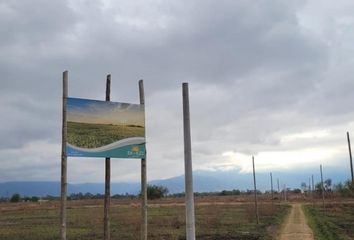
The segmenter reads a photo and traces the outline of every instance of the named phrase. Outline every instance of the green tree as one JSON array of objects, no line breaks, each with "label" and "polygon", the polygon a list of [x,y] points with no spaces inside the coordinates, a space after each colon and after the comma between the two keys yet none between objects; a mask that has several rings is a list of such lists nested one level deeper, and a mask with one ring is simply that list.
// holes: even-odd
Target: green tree
[{"label": "green tree", "polygon": [[21,198],[20,195],[21,194],[15,193],[15,195],[14,193],[10,199],[10,202],[19,202]]},{"label": "green tree", "polygon": [[168,189],[167,188],[163,186],[151,185],[148,184],[147,187],[147,195],[148,199],[153,200],[153,199],[157,199],[165,197],[168,193]]},{"label": "green tree", "polygon": [[334,186],[334,191],[344,197],[350,197],[354,196],[354,183],[349,180],[347,180],[347,181],[343,183],[341,182]]},{"label": "green tree", "polygon": [[323,183],[319,182],[315,184],[315,191],[318,193],[322,193],[322,184]]},{"label": "green tree", "polygon": [[332,180],[330,179],[326,179],[324,182],[324,187],[326,192],[331,192],[332,190]]},{"label": "green tree", "polygon": [[39,197],[35,196],[32,196],[30,200],[32,202],[38,202],[39,201]]}]

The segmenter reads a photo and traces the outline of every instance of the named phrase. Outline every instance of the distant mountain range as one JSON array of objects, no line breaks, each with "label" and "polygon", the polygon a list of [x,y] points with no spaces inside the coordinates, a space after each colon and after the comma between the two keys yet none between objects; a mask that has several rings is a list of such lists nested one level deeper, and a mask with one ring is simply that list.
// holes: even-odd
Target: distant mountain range
[{"label": "distant mountain range", "polygon": [[[196,171],[193,173],[194,181],[194,192],[209,192],[227,190],[238,189],[242,190],[253,189],[253,179],[251,173],[241,173],[235,169],[228,171]],[[19,181],[15,182],[6,182],[0,183],[0,197],[8,197],[17,192],[22,196],[44,196],[48,195],[55,196],[60,196],[60,182],[28,181]],[[287,187],[294,188],[300,188],[302,182],[308,183],[312,173],[310,172],[302,171],[299,173],[273,172],[273,181],[274,189],[277,190],[277,178],[280,182],[280,189],[285,183]],[[184,175],[161,180],[155,180],[149,181],[149,184],[161,185],[167,187],[170,193],[177,193],[184,192]],[[93,194],[104,193],[104,183],[82,183],[78,184],[68,184],[68,193],[85,193],[89,192]],[[140,182],[122,182],[120,183],[111,183],[111,191],[112,195],[117,194],[138,194],[140,190]],[[334,184],[340,181],[346,181],[349,177],[340,169],[335,169],[328,172],[326,172],[324,178],[331,178]],[[270,177],[269,173],[257,173],[257,188],[263,191],[270,189]],[[320,181],[318,172],[315,176],[315,183]]]}]

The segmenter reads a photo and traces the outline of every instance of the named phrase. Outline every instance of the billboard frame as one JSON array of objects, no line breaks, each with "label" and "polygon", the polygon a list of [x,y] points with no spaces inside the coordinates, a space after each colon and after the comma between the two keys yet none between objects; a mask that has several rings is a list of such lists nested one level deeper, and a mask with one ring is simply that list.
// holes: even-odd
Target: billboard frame
[{"label": "billboard frame", "polygon": [[[62,80],[63,82],[62,109],[62,137],[61,160],[61,186],[60,209],[60,240],[67,240],[67,168],[67,151],[66,147],[67,139],[67,110],[68,88],[68,71],[64,71]],[[147,157],[145,147],[145,156],[141,160],[141,240],[147,240],[147,186],[146,161]],[[111,177],[111,170],[110,157],[105,157],[105,190],[104,213],[104,240],[110,240],[110,221],[109,217],[110,203],[110,195],[111,189],[110,185]],[[145,109],[145,101],[143,80],[139,80],[139,93],[140,103]],[[106,101],[110,101],[111,85],[111,75],[109,74],[106,79]]]}]

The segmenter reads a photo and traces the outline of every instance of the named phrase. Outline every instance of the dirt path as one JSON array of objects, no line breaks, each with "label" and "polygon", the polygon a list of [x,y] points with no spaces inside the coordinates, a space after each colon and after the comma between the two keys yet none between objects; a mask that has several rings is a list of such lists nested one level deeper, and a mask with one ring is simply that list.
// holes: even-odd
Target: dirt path
[{"label": "dirt path", "polygon": [[292,204],[292,209],[287,219],[284,227],[280,235],[279,240],[314,240],[313,233],[312,231],[307,224],[305,216],[303,212],[300,204],[294,204],[293,206]]}]

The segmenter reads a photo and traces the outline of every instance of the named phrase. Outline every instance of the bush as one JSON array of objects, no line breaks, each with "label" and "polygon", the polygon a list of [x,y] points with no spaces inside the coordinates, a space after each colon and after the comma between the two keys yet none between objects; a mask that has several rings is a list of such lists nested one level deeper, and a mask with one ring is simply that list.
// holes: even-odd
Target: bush
[{"label": "bush", "polygon": [[154,185],[147,185],[147,195],[148,199],[152,200],[154,199],[158,199],[166,196],[168,192],[168,189],[166,187]]},{"label": "bush", "polygon": [[19,202],[21,198],[20,195],[20,194],[15,193],[15,195],[14,193],[10,199],[10,202]]},{"label": "bush", "polygon": [[341,182],[334,187],[334,191],[340,194],[341,196],[346,197],[353,197],[354,195],[354,183],[349,180],[348,179],[345,183],[341,183]]},{"label": "bush", "polygon": [[38,202],[39,200],[39,198],[35,196],[32,196],[30,200],[32,202]]},{"label": "bush", "polygon": [[237,189],[235,190],[236,189],[229,191],[228,190],[224,190],[219,193],[217,194],[221,196],[236,195],[240,195],[241,193],[241,191]]}]

